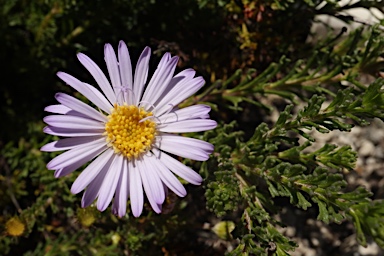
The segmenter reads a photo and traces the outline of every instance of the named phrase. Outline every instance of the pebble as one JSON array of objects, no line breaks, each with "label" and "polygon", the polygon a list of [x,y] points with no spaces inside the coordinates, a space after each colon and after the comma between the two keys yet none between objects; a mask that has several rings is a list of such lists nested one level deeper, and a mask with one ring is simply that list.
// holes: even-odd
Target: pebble
[{"label": "pebble", "polygon": [[360,253],[356,255],[366,256],[365,255],[367,256],[378,255],[376,256],[383,255],[383,253],[380,253],[380,249],[378,245],[375,243],[370,243],[366,246],[368,247],[364,247],[360,245],[359,245],[358,249],[358,253]]},{"label": "pebble", "polygon": [[318,239],[314,237],[311,238],[311,244],[312,242],[313,246],[317,247],[321,244],[320,243],[319,239]]},{"label": "pebble", "polygon": [[295,236],[296,232],[296,228],[295,227],[291,227],[289,226],[285,228],[285,232],[286,236],[291,237]]},{"label": "pebble", "polygon": [[361,144],[360,148],[358,152],[360,156],[367,156],[374,155],[375,151],[375,147],[373,143],[370,141],[365,139]]}]

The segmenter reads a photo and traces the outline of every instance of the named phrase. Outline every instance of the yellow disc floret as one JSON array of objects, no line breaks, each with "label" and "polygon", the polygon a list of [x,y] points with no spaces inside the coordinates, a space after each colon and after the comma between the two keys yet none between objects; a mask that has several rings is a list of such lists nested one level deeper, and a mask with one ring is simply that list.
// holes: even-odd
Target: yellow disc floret
[{"label": "yellow disc floret", "polygon": [[[108,121],[105,126],[105,134],[108,145],[113,147],[114,151],[119,154],[121,153],[129,159],[136,158],[150,149],[154,140],[156,131],[156,124],[152,118],[143,119],[153,115],[151,112],[147,112],[143,109],[132,105],[129,106],[125,104],[121,106],[115,104],[115,105],[111,113],[108,117]],[[144,119],[141,123],[140,121]]]}]

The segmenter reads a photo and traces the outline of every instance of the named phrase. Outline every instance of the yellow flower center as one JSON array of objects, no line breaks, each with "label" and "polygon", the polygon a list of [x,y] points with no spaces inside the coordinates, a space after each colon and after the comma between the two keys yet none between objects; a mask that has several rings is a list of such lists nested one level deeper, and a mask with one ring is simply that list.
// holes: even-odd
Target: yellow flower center
[{"label": "yellow flower center", "polygon": [[12,217],[7,221],[5,225],[7,233],[12,236],[18,236],[22,235],[25,229],[25,226],[21,220],[17,217]]},{"label": "yellow flower center", "polygon": [[106,140],[110,147],[113,147],[114,151],[119,154],[121,153],[129,159],[136,158],[150,149],[155,138],[156,130],[156,123],[150,118],[141,122],[139,121],[147,117],[152,116],[152,112],[147,112],[141,108],[131,105],[129,106],[125,104],[121,106],[115,104],[111,114],[108,117],[108,121],[105,126],[105,132]]}]

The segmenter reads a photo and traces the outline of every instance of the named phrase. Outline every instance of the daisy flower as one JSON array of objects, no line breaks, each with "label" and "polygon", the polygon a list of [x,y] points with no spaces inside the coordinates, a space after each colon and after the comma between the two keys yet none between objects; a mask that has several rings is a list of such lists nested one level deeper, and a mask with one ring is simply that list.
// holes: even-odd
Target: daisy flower
[{"label": "daisy flower", "polygon": [[67,137],[47,144],[40,149],[47,152],[65,151],[50,161],[47,165],[48,170],[55,170],[54,177],[61,177],[71,173],[91,160],[91,162],[80,174],[72,185],[71,192],[76,194],[84,190],[81,206],[86,207],[90,205],[97,199],[97,210],[104,211],[113,199],[112,212],[121,217],[126,214],[127,201],[130,200],[132,214],[137,218],[142,212],[145,194],[151,206],[156,213],[160,213],[169,188],[180,197],[186,196],[186,191],[177,176],[192,184],[199,185],[202,181],[201,176],[170,155],[201,161],[207,160],[214,149],[213,145],[201,140],[180,136],[179,133],[206,131],[215,128],[217,123],[209,118],[210,107],[205,105],[195,105],[179,109],[177,105],[198,91],[205,83],[203,77],[195,77],[194,69],[187,69],[174,76],[174,73],[179,57],[173,57],[168,53],[164,54],[147,85],[147,81],[151,49],[147,46],[140,56],[133,75],[128,47],[120,40],[117,57],[111,44],[106,44],[104,48],[105,60],[110,80],[105,75],[94,61],[82,53],[77,54],[78,59],[94,78],[101,91],[91,85],[87,84],[64,72],[57,72],[58,77],[88,99],[97,109],[65,93],[58,93],[54,96],[60,104],[48,106],[44,110],[54,114],[45,117],[44,122],[48,125],[43,129],[46,134]]}]

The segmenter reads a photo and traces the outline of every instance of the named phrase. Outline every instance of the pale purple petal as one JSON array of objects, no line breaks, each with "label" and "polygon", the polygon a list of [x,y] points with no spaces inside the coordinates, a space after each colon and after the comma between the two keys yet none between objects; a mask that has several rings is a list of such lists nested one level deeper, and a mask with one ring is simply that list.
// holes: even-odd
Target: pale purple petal
[{"label": "pale purple petal", "polygon": [[111,110],[113,107],[101,93],[96,89],[92,86],[88,84],[82,82],[70,75],[63,72],[59,72],[58,71],[57,76],[73,88],[79,92],[87,98],[94,104],[101,109],[107,113],[111,113]]},{"label": "pale purple petal", "polygon": [[73,110],[81,113],[85,115],[89,118],[91,118],[102,122],[106,122],[107,121],[107,117],[103,114],[97,111],[93,108],[81,101],[69,95],[62,93],[58,93],[54,96],[57,100],[57,101],[64,105]]},{"label": "pale purple petal", "polygon": [[165,153],[153,147],[152,151],[156,156],[167,168],[180,177],[190,183],[196,185],[200,185],[203,180],[201,176],[190,168],[186,166],[172,157]]},{"label": "pale purple petal", "polygon": [[79,117],[75,116],[63,115],[51,115],[43,118],[44,122],[51,126],[63,128],[74,129],[78,129],[80,130],[84,128],[89,129],[103,129],[105,126],[105,124],[95,120]]},{"label": "pale purple petal", "polygon": [[123,98],[118,96],[121,92],[121,83],[118,64],[117,60],[116,55],[113,48],[110,44],[105,44],[104,50],[105,60],[107,67],[109,75],[116,97],[117,101],[121,104],[123,102],[118,100]]},{"label": "pale purple petal", "polygon": [[88,162],[88,159],[86,158],[84,158],[70,165],[66,166],[63,168],[56,170],[55,169],[54,176],[56,178],[62,177],[71,173],[79,168]]},{"label": "pale purple petal", "polygon": [[44,110],[47,112],[58,114],[61,114],[75,116],[86,118],[90,118],[88,116],[84,114],[73,110],[63,105],[59,104],[57,105],[52,105],[45,108]]},{"label": "pale purple petal", "polygon": [[83,194],[83,195],[81,203],[82,208],[90,206],[99,195],[100,191],[100,189],[107,173],[115,157],[111,157],[98,174],[91,182]]},{"label": "pale purple petal", "polygon": [[177,84],[174,88],[170,90],[168,94],[166,94],[158,104],[154,112],[159,116],[161,115],[169,109],[169,106],[175,106],[198,91],[204,84],[205,82],[203,78],[201,77],[197,77],[193,79],[186,82],[182,82]]},{"label": "pale purple petal", "polygon": [[134,105],[138,105],[140,101],[148,75],[148,70],[149,66],[148,65],[150,58],[151,50],[149,47],[145,47],[145,48],[140,56],[136,66],[134,78],[134,83],[133,88],[134,96],[135,102],[134,100]]},{"label": "pale purple petal", "polygon": [[187,82],[193,79],[196,73],[196,71],[192,69],[188,68],[190,69],[186,69],[180,72],[172,78],[168,85],[163,93],[162,97],[163,97],[174,87],[178,84]]},{"label": "pale purple petal", "polygon": [[114,104],[116,101],[116,97],[114,92],[108,80],[105,75],[96,63],[87,56],[85,54],[79,53],[78,52],[77,56],[79,60],[82,64],[91,74],[109,101],[110,103]]},{"label": "pale purple petal", "polygon": [[197,139],[184,137],[176,135],[168,134],[163,134],[157,137],[155,145],[160,149],[170,153],[176,155],[194,160],[201,161],[205,161],[209,159],[209,155],[212,153],[214,148],[213,145],[207,142]]},{"label": "pale purple petal", "polygon": [[[160,178],[157,172],[157,167],[151,164],[150,160],[151,156],[144,155],[142,160],[141,162],[143,167],[141,170],[141,175],[143,182],[144,188],[146,191],[147,197],[149,197],[147,190],[150,193],[153,200],[156,204],[161,204],[163,203],[165,199],[165,195],[162,183]],[[146,184],[148,184],[148,188],[146,189],[145,183]],[[148,182],[144,182],[145,179]]]},{"label": "pale purple petal", "polygon": [[144,200],[142,183],[140,173],[136,165],[132,164],[132,161],[128,161],[129,179],[129,190],[131,205],[132,214],[136,217],[138,217],[142,214]]},{"label": "pale purple petal", "polygon": [[208,116],[206,115],[210,112],[211,108],[209,106],[205,105],[195,105],[187,107],[186,107],[163,115],[154,120],[156,120],[158,124],[163,124],[181,121],[190,119],[203,118]]},{"label": "pale purple petal", "polygon": [[71,109],[61,104],[57,104],[55,105],[51,105],[44,108],[44,111],[52,113],[63,114],[67,114],[70,110],[71,112]]},{"label": "pale purple petal", "polygon": [[169,60],[170,55],[169,53],[164,55],[157,68],[146,89],[142,99],[144,103],[143,105],[146,106],[151,107],[151,104],[154,104],[166,88],[172,78],[178,61],[178,57],[174,57]]},{"label": "pale purple petal", "polygon": [[192,80],[195,74],[195,71],[192,69],[187,69],[182,71],[172,78],[168,84],[165,89],[155,103],[153,103],[154,105],[158,107],[158,105],[161,101],[169,92],[171,90],[176,86],[178,86],[181,84],[186,84],[189,82],[188,81]]},{"label": "pale purple petal", "polygon": [[115,195],[114,202],[113,200],[112,210],[113,214],[120,216],[118,217],[123,217],[126,213],[127,202],[128,198],[129,188],[128,171],[128,160],[124,156],[123,160],[122,171],[121,171],[116,190]]},{"label": "pale purple petal", "polygon": [[[185,189],[183,185],[181,183],[167,167],[159,160],[156,157],[152,156],[153,157],[148,157],[146,160],[150,162],[152,166],[156,166],[157,173],[164,184],[169,188],[177,195],[181,197],[183,197],[187,194]],[[167,189],[163,190],[167,192]]]},{"label": "pale purple petal", "polygon": [[74,195],[80,192],[85,189],[85,187],[89,185],[92,180],[94,180],[99,173],[107,164],[113,157],[114,152],[112,149],[108,149],[100,155],[86,167],[76,179],[74,183],[72,184],[71,191]]},{"label": "pale purple petal", "polygon": [[103,151],[107,148],[106,143],[104,138],[85,144],[79,146],[75,148],[65,152],[59,155],[54,158],[46,165],[49,170],[54,170],[63,168],[74,163],[78,161],[82,161],[84,158],[90,160]]},{"label": "pale purple petal", "polygon": [[171,57],[170,53],[165,53],[161,59],[151,79],[146,88],[142,98],[142,102],[143,100],[144,102],[142,105],[151,107],[154,102],[148,102],[148,94],[153,94],[153,87],[157,85],[158,85],[159,78],[161,75],[167,64],[167,63]]},{"label": "pale purple petal", "polygon": [[80,145],[94,141],[101,138],[101,136],[88,136],[86,137],[66,138],[46,144],[47,145],[42,146],[40,150],[46,152],[51,152],[67,150],[71,149],[79,145]]},{"label": "pale purple petal", "polygon": [[217,126],[217,124],[214,120],[206,119],[197,119],[193,120],[186,120],[167,124],[159,125],[157,127],[158,131],[165,132],[177,133],[194,132],[198,132],[205,131],[213,129]]},{"label": "pale purple petal", "polygon": [[166,89],[172,78],[179,59],[179,58],[175,56],[168,62],[166,67],[162,73],[161,74],[158,81],[156,82],[158,83],[154,85],[153,91],[152,89],[153,94],[148,96],[148,101],[154,103],[158,102],[158,101],[160,97]]},{"label": "pale purple petal", "polygon": [[[85,83],[82,84],[85,84],[94,95],[96,95],[97,98],[102,100],[104,105],[104,108],[101,108],[95,104],[96,106],[100,108],[100,112],[102,110],[108,114],[112,113],[113,107],[101,92],[93,86],[89,84]],[[116,103],[112,104],[115,105],[115,104]],[[106,109],[107,108],[109,109]]]},{"label": "pale purple petal", "polygon": [[195,77],[196,71],[193,69],[189,68],[187,69],[186,69],[180,72],[176,75],[174,76],[177,77],[184,77],[189,80],[193,79],[194,75]]},{"label": "pale purple petal", "polygon": [[54,127],[47,126],[43,128],[43,132],[47,134],[58,136],[69,137],[76,137],[89,136],[93,136],[102,135],[105,130],[104,128],[102,129],[68,129],[66,128]]},{"label": "pale purple petal", "polygon": [[120,41],[119,44],[118,52],[119,64],[119,68],[122,86],[127,88],[128,97],[126,97],[127,103],[129,105],[133,104],[133,97],[131,97],[133,93],[133,87],[132,89],[133,84],[132,75],[132,67],[129,53],[128,49],[126,45],[123,41]]},{"label": "pale purple petal", "polygon": [[116,155],[114,160],[111,165],[103,181],[103,183],[101,187],[99,192],[99,196],[97,202],[97,209],[100,211],[104,211],[109,205],[115,193],[118,182],[122,168],[123,160],[124,156],[120,155]]},{"label": "pale purple petal", "polygon": [[151,171],[153,170],[147,168],[145,161],[139,161],[136,161],[137,167],[140,173],[141,178],[143,186],[149,202],[152,208],[156,213],[160,213],[161,212],[161,208],[157,202],[155,192],[158,190],[157,187],[155,180],[150,180],[150,177],[155,173]]}]

